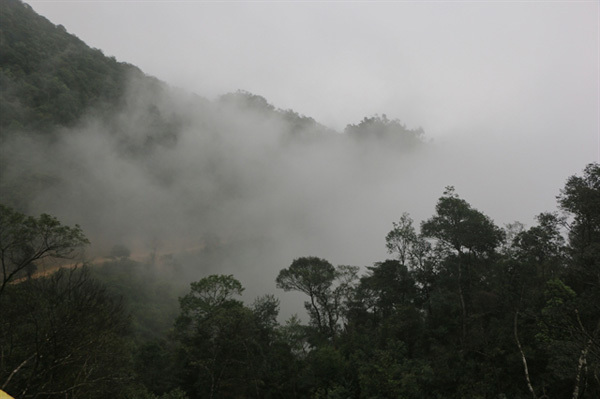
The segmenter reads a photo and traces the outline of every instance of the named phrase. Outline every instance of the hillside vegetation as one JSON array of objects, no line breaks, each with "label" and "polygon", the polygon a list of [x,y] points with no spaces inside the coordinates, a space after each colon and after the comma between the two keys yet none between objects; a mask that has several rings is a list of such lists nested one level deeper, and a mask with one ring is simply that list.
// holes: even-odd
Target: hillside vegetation
[{"label": "hillside vegetation", "polygon": [[71,126],[92,106],[115,107],[124,94],[125,84],[128,74],[141,74],[139,70],[131,65],[118,62],[113,58],[108,58],[99,50],[90,48],[76,37],[68,33],[63,26],[56,26],[43,17],[38,15],[27,5],[18,0],[5,0],[0,6],[0,82],[2,89],[0,93],[0,107],[2,114],[0,121],[0,131],[3,135],[10,131],[25,129],[48,133],[58,126]]},{"label": "hillside vegetation", "polygon": [[[280,110],[262,97],[242,90],[211,100],[169,86],[131,66],[109,58],[43,18],[19,0],[0,2],[0,390],[18,398],[56,399],[347,398],[459,399],[474,398],[592,399],[600,397],[600,164],[590,164],[557,188],[558,211],[538,214],[532,227],[516,223],[501,227],[448,186],[420,224],[414,222],[401,201],[427,182],[419,169],[432,159],[423,131],[382,115],[369,116],[337,133],[295,110]],[[376,261],[337,265],[318,253],[329,251],[360,256],[372,241],[389,252]],[[382,215],[386,218],[388,234],[373,234]],[[100,255],[106,260],[91,262],[89,256]],[[290,307],[303,313],[289,316]]]}]

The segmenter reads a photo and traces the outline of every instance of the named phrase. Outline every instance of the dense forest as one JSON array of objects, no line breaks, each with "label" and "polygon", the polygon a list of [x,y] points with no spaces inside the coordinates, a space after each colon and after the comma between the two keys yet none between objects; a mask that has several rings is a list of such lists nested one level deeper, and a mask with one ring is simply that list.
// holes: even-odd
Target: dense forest
[{"label": "dense forest", "polygon": [[99,266],[63,268],[46,277],[31,278],[31,264],[46,257],[70,258],[88,242],[80,228],[64,226],[52,216],[29,217],[3,206],[0,215],[3,280],[0,293],[2,362],[0,370],[2,389],[20,398],[43,397],[204,398],[208,397],[337,398],[596,398],[600,393],[600,165],[590,163],[581,175],[569,178],[557,199],[562,213],[544,213],[537,216],[538,224],[527,229],[517,223],[501,229],[449,187],[438,201],[433,215],[416,229],[408,213],[403,213],[384,240],[392,257],[370,266],[362,274],[358,267],[332,264],[325,259],[311,256],[296,258],[275,277],[279,289],[305,293],[306,322],[295,316],[281,323],[278,319],[279,300],[273,295],[262,295],[249,305],[238,299],[245,287],[232,275],[210,275],[192,283],[175,307],[175,288],[165,283],[151,261],[144,263],[129,260],[127,251],[116,247],[111,261]]},{"label": "dense forest", "polygon": [[[371,264],[334,265],[320,253],[349,227],[345,219],[367,215],[363,195],[378,207],[394,191],[377,191],[393,174],[395,184],[411,185],[408,173],[429,148],[424,131],[383,115],[368,116],[338,133],[293,110],[278,109],[261,96],[241,90],[210,100],[172,88],[132,66],[108,57],[42,17],[19,0],[4,0],[0,5],[0,253],[2,276],[0,288],[0,390],[18,398],[101,398],[146,399],[250,398],[600,398],[600,164],[589,164],[556,189],[557,210],[539,214],[531,228],[517,222],[501,227],[448,186],[423,221],[417,224],[402,204],[386,216],[389,233],[374,237],[364,222],[358,241],[377,241],[390,257]],[[241,283],[269,279],[278,293]],[[341,251],[361,253],[360,245],[348,244]]]}]

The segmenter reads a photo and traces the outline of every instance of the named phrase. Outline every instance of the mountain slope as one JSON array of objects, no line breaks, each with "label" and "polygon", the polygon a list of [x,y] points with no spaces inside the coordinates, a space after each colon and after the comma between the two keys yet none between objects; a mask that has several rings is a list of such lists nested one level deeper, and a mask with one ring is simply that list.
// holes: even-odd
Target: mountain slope
[{"label": "mountain slope", "polygon": [[56,26],[45,18],[35,13],[30,6],[18,0],[3,0],[0,6],[0,107],[1,114],[0,128],[3,133],[9,130],[24,129],[40,131],[47,131],[59,125],[70,126],[80,118],[88,107],[95,105],[113,106],[124,94],[125,82],[130,74],[142,74],[137,68],[131,65],[118,62],[113,58],[105,57],[100,50],[90,48],[75,36],[68,33],[62,25]]},{"label": "mountain slope", "polygon": [[[280,261],[264,260],[262,253],[251,263],[245,253],[263,245],[274,246],[284,261],[308,248],[358,248],[371,229],[369,212],[384,212],[379,204],[387,200],[389,208],[397,206],[394,193],[403,187],[396,182],[414,169],[422,132],[410,129],[384,116],[367,118],[344,133],[333,132],[313,119],[291,110],[278,109],[261,96],[242,91],[226,94],[213,101],[171,87],[129,65],[108,58],[37,14],[19,0],[2,2],[2,70],[2,133],[0,140],[0,202],[29,214],[50,213],[71,224],[79,223],[93,243],[94,252],[101,255],[118,243],[143,252],[151,242],[162,242],[163,248],[197,248],[210,237],[240,243],[240,256],[230,256],[232,265],[249,262],[248,271],[260,264],[280,265]],[[60,88],[55,91],[47,90],[50,83]],[[353,241],[353,245],[340,245],[340,241]],[[354,226],[363,224],[358,235]]]}]

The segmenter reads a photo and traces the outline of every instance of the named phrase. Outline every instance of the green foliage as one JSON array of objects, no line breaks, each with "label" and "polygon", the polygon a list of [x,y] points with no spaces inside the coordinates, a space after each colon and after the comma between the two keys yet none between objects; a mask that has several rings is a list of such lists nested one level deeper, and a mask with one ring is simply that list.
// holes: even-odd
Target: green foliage
[{"label": "green foliage", "polygon": [[225,307],[241,305],[241,302],[231,298],[235,295],[240,296],[244,290],[240,282],[231,275],[212,275],[195,282],[191,282],[191,289],[190,293],[180,299],[180,304],[183,318],[193,320],[199,320],[211,316],[213,312]]},{"label": "green foliage", "polygon": [[363,141],[382,142],[388,145],[394,145],[403,148],[413,148],[423,143],[422,138],[424,131],[420,128],[412,130],[408,128],[397,119],[389,120],[384,113],[382,116],[376,115],[370,118],[366,117],[357,125],[348,125],[345,129],[345,133],[350,137]]},{"label": "green foliage", "polygon": [[13,280],[26,274],[31,275],[35,270],[35,263],[46,258],[73,259],[80,248],[89,242],[78,225],[71,227],[62,225],[56,218],[46,214],[42,214],[37,218],[20,213],[9,207],[0,204],[0,258],[2,269],[2,283],[0,287],[0,304],[2,300],[2,294],[7,285]]},{"label": "green foliage", "polygon": [[219,275],[212,275],[191,284],[191,292],[180,299],[181,314],[176,321],[174,335],[180,346],[178,355],[183,386],[192,398],[231,396],[257,396],[261,390],[264,383],[264,354],[271,342],[272,333],[264,333],[272,327],[272,321],[277,312],[277,304],[270,298],[258,299],[254,312],[240,301],[231,298],[235,295],[241,295],[243,288],[240,282],[231,276]]},{"label": "green foliage", "polygon": [[93,277],[105,285],[108,294],[117,298],[121,298],[124,310],[130,316],[130,335],[132,344],[128,352],[132,359],[132,371],[135,375],[127,389],[121,394],[130,399],[142,398],[157,399],[179,386],[175,361],[175,343],[168,337],[179,310],[177,296],[184,289],[173,282],[167,271],[156,269],[156,265],[141,263],[128,259],[119,259],[94,266],[91,270]]},{"label": "green foliage", "polygon": [[413,222],[409,214],[404,212],[398,222],[393,222],[393,229],[386,235],[386,248],[390,254],[397,254],[399,261],[404,265],[418,266],[422,264],[420,261],[423,257],[428,249],[428,243],[418,237],[412,224]]},{"label": "green foliage", "polygon": [[134,356],[134,364],[135,370],[138,376],[138,381],[151,392],[158,395],[164,394],[176,385],[174,361],[173,356],[173,345],[164,339],[158,339],[153,341],[149,341],[138,346]]},{"label": "green foliage", "polygon": [[46,278],[39,278],[8,286],[4,293],[6,297],[0,310],[0,383],[2,388],[20,398],[81,397],[91,398],[118,397],[118,393],[133,376],[128,355],[130,349],[127,342],[129,321],[120,302],[107,295],[105,289],[92,279],[86,269],[62,269]]},{"label": "green foliage", "polygon": [[311,301],[304,304],[309,314],[315,327],[324,334],[327,328],[333,328],[333,326],[327,325],[326,314],[329,309],[329,298],[330,288],[335,278],[335,268],[327,260],[314,257],[302,257],[293,261],[289,268],[281,270],[276,279],[277,287],[287,291],[296,290],[309,295]]},{"label": "green foliage", "polygon": [[579,276],[571,276],[579,281],[573,282],[580,286],[600,290],[600,251],[600,164],[594,163],[586,166],[583,176],[573,176],[568,179],[558,198],[559,205],[572,219],[569,231],[570,254],[572,258],[572,266]]},{"label": "green foliage", "polygon": [[268,102],[264,97],[241,90],[220,96],[216,104],[222,107],[230,107],[239,112],[248,113],[256,117],[268,119],[281,122],[288,134],[283,137],[298,139],[300,138],[311,139],[333,135],[333,131],[318,123],[312,118],[300,114],[290,109],[286,110],[278,109]]},{"label": "green foliage", "polygon": [[377,318],[381,317],[386,318],[390,316],[397,311],[400,306],[410,303],[414,300],[416,293],[416,289],[415,280],[409,272],[407,267],[398,261],[390,260],[379,263],[372,267],[368,267],[370,272],[368,275],[361,277],[358,289],[358,298],[366,305],[366,309],[372,312]]},{"label": "green foliage", "polygon": [[72,125],[81,117],[88,107],[95,105],[114,103],[123,95],[127,76],[131,73],[140,73],[137,69],[104,56],[101,51],[90,48],[73,35],[68,34],[62,25],[56,26],[37,14],[27,5],[18,0],[5,0],[0,8],[0,84],[0,114],[0,129],[2,133],[24,129],[40,131],[52,130],[56,126]]},{"label": "green foliage", "polygon": [[327,338],[334,338],[339,328],[338,323],[342,317],[354,291],[354,285],[357,275],[358,268],[350,266],[340,266],[336,268],[332,265],[327,260],[315,257],[302,257],[293,261],[289,268],[281,270],[276,279],[277,287],[287,291],[294,290],[302,292],[308,295],[310,300],[305,303],[305,307],[311,318],[311,322],[321,336]]},{"label": "green foliage", "polygon": [[96,279],[107,286],[108,292],[113,296],[123,299],[125,308],[131,318],[132,326],[132,332],[137,342],[143,345],[147,342],[166,338],[167,333],[171,329],[179,310],[178,297],[183,291],[183,287],[179,286],[169,279],[167,271],[160,271],[153,269],[151,265],[137,262],[130,259],[120,259],[112,261],[105,262],[92,268],[91,272]]},{"label": "green foliage", "polygon": [[[449,189],[438,201],[434,215],[416,230],[408,214],[402,214],[385,239],[388,251],[397,259],[373,263],[359,279],[357,267],[337,266],[317,257],[299,257],[277,275],[277,287],[307,294],[308,323],[296,317],[278,324],[279,301],[274,295],[265,295],[246,305],[240,298],[245,288],[231,275],[212,275],[193,283],[184,295],[169,280],[170,274],[131,259],[127,248],[113,247],[113,261],[94,267],[93,276],[108,287],[67,277],[67,270],[47,278],[15,280],[34,274],[32,254],[41,237],[53,237],[60,244],[47,253],[59,257],[72,257],[87,241],[78,226],[67,228],[48,216],[33,219],[3,207],[0,243],[17,242],[22,244],[2,248],[5,269],[0,308],[1,323],[0,384],[22,365],[5,387],[19,394],[30,383],[28,395],[40,397],[116,397],[162,399],[219,397],[310,398],[531,398],[524,376],[522,354],[526,358],[534,391],[540,396],[593,398],[598,396],[599,333],[598,224],[598,165],[590,165],[581,177],[570,178],[558,200],[570,223],[568,243],[562,238],[563,219],[555,214],[540,214],[536,226],[515,233],[509,242],[491,220]],[[106,117],[124,154],[143,161],[156,145],[173,146],[186,120],[149,100],[160,96],[165,87],[157,80],[148,80],[136,69],[106,57],[37,15],[20,1],[5,0],[0,11],[0,104],[2,137],[26,129],[46,133],[59,126],[72,126],[93,107],[101,114],[132,100],[142,112],[126,127]],[[311,118],[272,106],[264,98],[244,91],[224,96],[205,111],[246,113],[248,120],[281,124],[284,137],[310,137],[328,131]],[[423,144],[422,129],[412,130],[382,114],[346,127],[345,139],[366,147],[413,148]],[[10,185],[9,196],[16,204],[29,193],[55,185],[57,177],[43,173],[24,177],[20,185]],[[208,132],[220,135],[218,119],[201,119]],[[159,172],[153,177],[161,187],[172,183],[171,174]],[[138,80],[141,92],[126,93],[126,80],[131,77]],[[82,371],[89,371],[89,384],[75,387]],[[38,387],[44,384],[55,393],[42,396]],[[522,353],[515,343],[515,335],[522,341]],[[575,385],[582,387],[577,396],[572,393]]]},{"label": "green foliage", "polygon": [[277,321],[277,317],[279,313],[279,309],[280,301],[273,294],[269,294],[256,298],[252,306],[252,310],[256,318],[256,321],[259,326],[267,331],[273,330],[278,325]]},{"label": "green foliage", "polygon": [[240,108],[251,109],[264,113],[275,112],[275,107],[269,103],[267,101],[264,97],[241,90],[239,90],[234,93],[230,93],[220,96],[219,102],[223,104],[232,105]]},{"label": "green foliage", "polygon": [[188,399],[188,397],[186,393],[182,390],[179,388],[177,388],[173,390],[160,396],[159,399]]},{"label": "green foliage", "polygon": [[560,230],[563,220],[555,214],[549,213],[544,213],[537,216],[538,225],[519,233],[514,237],[512,245],[515,250],[515,258],[520,262],[526,265],[535,265],[535,275],[544,280],[548,279],[559,274],[564,266],[565,261],[564,246],[564,239]]},{"label": "green foliage", "polygon": [[476,255],[490,254],[499,246],[503,239],[503,232],[484,214],[473,208],[456,194],[453,187],[448,187],[436,205],[436,215],[422,223],[421,229],[425,236],[435,238],[444,246],[459,253],[467,251]]},{"label": "green foliage", "polygon": [[185,392],[179,388],[176,388],[168,392],[158,395],[152,393],[148,391],[145,387],[141,386],[131,386],[133,387],[128,387],[123,391],[122,391],[120,396],[124,399],[190,399]]},{"label": "green foliage", "polygon": [[370,398],[416,398],[426,397],[428,393],[427,386],[434,376],[430,366],[424,362],[407,358],[406,353],[401,341],[392,341],[387,349],[374,350],[369,359],[362,359],[358,378],[360,379],[361,397]]},{"label": "green foliage", "polygon": [[570,300],[574,299],[576,294],[571,288],[566,285],[559,279],[550,279],[546,284],[546,290],[545,295],[547,299],[546,302],[547,307],[559,307],[563,305]]},{"label": "green foliage", "polygon": [[302,257],[293,261],[289,268],[281,270],[276,280],[278,287],[284,289],[285,291],[296,290],[303,292],[309,295],[322,295],[331,285],[335,277],[335,268],[326,260],[315,257]]},{"label": "green foliage", "polygon": [[310,373],[308,376],[310,383],[314,388],[313,398],[334,398],[339,397],[342,392],[343,380],[343,373],[346,366],[345,360],[340,352],[332,346],[327,345],[323,345],[310,352],[306,360]]}]

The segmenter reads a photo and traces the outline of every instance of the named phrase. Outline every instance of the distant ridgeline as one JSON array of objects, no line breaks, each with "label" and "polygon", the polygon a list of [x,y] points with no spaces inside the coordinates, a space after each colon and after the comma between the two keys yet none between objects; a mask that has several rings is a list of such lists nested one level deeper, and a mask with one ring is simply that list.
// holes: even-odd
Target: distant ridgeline
[{"label": "distant ridgeline", "polygon": [[[244,151],[244,145],[250,143],[258,147],[272,145],[264,140],[274,140],[279,152],[287,145],[305,145],[304,151],[308,154],[318,146],[326,151],[341,146],[343,152],[366,146],[377,151],[381,149],[407,151],[423,144],[421,129],[410,130],[397,120],[390,120],[384,115],[365,118],[356,125],[349,125],[342,134],[292,110],[277,109],[263,97],[244,91],[226,94],[212,101],[191,93],[171,87],[157,79],[146,75],[137,67],[105,56],[100,50],[91,48],[60,25],[56,26],[20,0],[0,0],[0,153],[0,202],[26,212],[28,201],[67,178],[56,160],[35,155],[34,146],[40,152],[50,154],[60,149],[60,140],[66,143],[85,133],[105,137],[115,154],[141,165],[153,175],[169,175],[152,155],[164,149],[175,149],[184,132],[202,136],[204,145],[219,148],[223,140],[236,143],[238,151]],[[218,151],[207,151],[203,156],[214,157],[208,164],[224,165]]]},{"label": "distant ridgeline", "polygon": [[397,119],[389,120],[384,113],[381,117],[377,115],[369,118],[365,117],[358,125],[348,125],[345,130],[345,133],[354,138],[361,140],[366,140],[364,139],[383,141],[401,146],[403,148],[412,148],[423,143],[423,138],[424,132],[422,128],[413,129],[409,129]]},{"label": "distant ridgeline", "polygon": [[[19,0],[3,0],[0,7],[0,138],[8,132],[21,131],[48,133],[58,127],[72,127],[84,115],[92,110],[97,115],[109,115],[111,111],[121,110],[128,97],[136,93],[127,93],[129,81],[140,80],[156,94],[169,91],[165,84],[143,74],[136,66],[116,61],[114,57],[105,57],[101,50],[91,48],[75,36],[68,33],[62,25],[57,26],[34,12],[32,8]],[[243,91],[223,95],[213,104],[196,96],[193,106],[204,108],[201,112],[212,111],[223,106],[233,106],[281,120],[284,131],[296,137],[313,137],[335,133],[312,119],[290,110],[276,109],[262,97]],[[356,125],[349,125],[344,131],[350,136],[362,139],[367,138],[381,140],[400,137],[403,145],[413,145],[421,142],[422,130],[409,130],[397,120],[390,120],[385,115],[365,119]],[[169,131],[169,136],[174,135],[174,125],[183,124],[182,115],[165,117],[158,104],[147,103],[145,117],[152,120],[151,128],[162,127]]]}]

